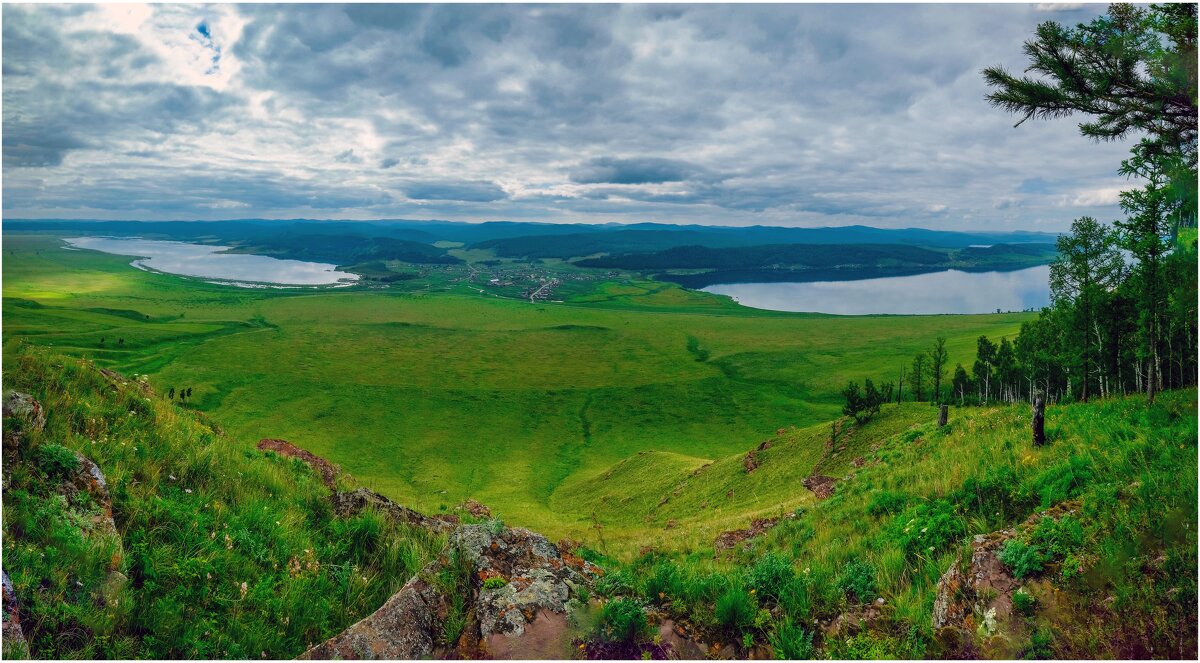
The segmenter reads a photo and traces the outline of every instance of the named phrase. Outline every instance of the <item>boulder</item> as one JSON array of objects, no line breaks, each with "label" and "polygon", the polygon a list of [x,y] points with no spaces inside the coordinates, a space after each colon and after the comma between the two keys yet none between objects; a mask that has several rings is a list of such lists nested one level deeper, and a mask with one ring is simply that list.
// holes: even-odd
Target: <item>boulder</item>
[{"label": "boulder", "polygon": [[[986,655],[1010,658],[1020,652],[1009,647],[1020,629],[1020,620],[1014,617],[1013,595],[1024,583],[1013,576],[999,556],[1006,543],[1034,526],[1043,518],[1057,519],[1078,509],[1078,502],[1070,501],[1033,515],[1016,527],[974,537],[969,560],[964,564],[960,556],[939,579],[931,622],[936,630],[957,632],[938,634],[942,641],[955,643],[960,652],[980,650]],[[994,636],[1003,636],[990,643]]]},{"label": "boulder", "polygon": [[361,487],[352,491],[336,492],[330,497],[337,517],[345,518],[351,517],[368,508],[373,508],[385,514],[395,522],[441,531],[448,531],[457,526],[458,519],[453,516],[430,517],[407,507],[397,504],[384,496]]},{"label": "boulder", "polygon": [[2,410],[3,418],[17,418],[21,423],[24,430],[41,430],[45,424],[45,413],[40,403],[28,394],[14,391],[10,391],[4,395]]},{"label": "boulder", "polygon": [[[305,659],[360,658],[408,659],[438,657],[516,657],[565,658],[572,640],[567,618],[568,605],[577,587],[585,586],[598,571],[590,563],[562,553],[544,537],[524,529],[502,528],[498,532],[484,525],[467,525],[457,528],[449,537],[447,549],[374,613],[300,656]],[[460,637],[454,642],[444,642],[444,625],[449,618],[465,619]],[[466,586],[440,588],[437,579],[461,574]],[[504,582],[488,582],[497,577]]]},{"label": "boulder", "polygon": [[92,514],[90,531],[117,536],[117,531],[113,517],[112,502],[105,476],[97,464],[76,451],[75,455],[79,463],[78,468],[70,478],[68,484],[63,487],[68,499],[74,501],[79,493],[87,493],[92,502],[100,508]]}]

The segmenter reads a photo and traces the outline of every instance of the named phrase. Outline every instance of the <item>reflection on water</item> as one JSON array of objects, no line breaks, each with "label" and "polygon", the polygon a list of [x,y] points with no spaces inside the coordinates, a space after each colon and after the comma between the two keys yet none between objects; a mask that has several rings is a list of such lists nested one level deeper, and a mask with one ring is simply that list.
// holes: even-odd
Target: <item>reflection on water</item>
[{"label": "reflection on water", "polygon": [[212,279],[243,287],[260,287],[265,284],[316,286],[347,283],[357,280],[357,274],[335,271],[335,265],[244,254],[221,253],[230,247],[192,244],[183,242],[148,240],[133,238],[80,237],[65,240],[70,246],[114,254],[138,257],[132,264],[136,267],[174,274]]},{"label": "reflection on water", "polygon": [[1040,266],[1016,271],[971,273],[954,270],[909,276],[843,281],[720,284],[702,288],[707,292],[731,296],[742,305],[760,309],[853,315],[870,314],[958,314],[1018,311],[1046,306],[1049,302],[1049,266]]}]

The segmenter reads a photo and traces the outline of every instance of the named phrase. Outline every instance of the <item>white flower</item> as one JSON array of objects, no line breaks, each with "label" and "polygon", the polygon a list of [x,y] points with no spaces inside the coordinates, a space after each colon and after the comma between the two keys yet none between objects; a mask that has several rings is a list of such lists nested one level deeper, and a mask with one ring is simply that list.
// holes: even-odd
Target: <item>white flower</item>
[{"label": "white flower", "polygon": [[185,488],[185,493],[190,494],[193,492],[192,489],[188,488]]}]

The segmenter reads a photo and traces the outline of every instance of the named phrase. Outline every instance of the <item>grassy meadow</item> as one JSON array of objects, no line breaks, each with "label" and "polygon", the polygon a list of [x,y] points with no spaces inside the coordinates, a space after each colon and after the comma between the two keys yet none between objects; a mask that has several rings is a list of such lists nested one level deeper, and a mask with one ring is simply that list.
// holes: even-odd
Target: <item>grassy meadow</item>
[{"label": "grassy meadow", "polygon": [[[663,519],[607,507],[596,477],[642,452],[654,453],[655,463],[629,475],[630,482],[663,482],[710,462],[741,455],[783,427],[817,439],[840,414],[840,389],[848,379],[895,380],[901,366],[939,335],[947,337],[951,364],[973,360],[975,338],[1011,336],[1033,314],[845,317],[759,311],[738,306],[725,298],[639,279],[617,279],[564,287],[562,304],[484,296],[468,283],[433,276],[387,287],[316,290],[243,289],[133,269],[127,257],[65,249],[57,236],[9,233],[3,243],[4,342],[7,356],[19,340],[46,347],[130,374],[145,374],[157,391],[191,387],[189,406],[212,415],[247,450],[261,437],[281,437],[340,464],[366,485],[430,513],[474,496],[509,522],[593,542],[598,522],[615,541],[661,538]],[[763,510],[767,499],[739,501],[722,512],[729,523]],[[927,406],[905,405],[899,420],[917,422],[935,416]]]}]

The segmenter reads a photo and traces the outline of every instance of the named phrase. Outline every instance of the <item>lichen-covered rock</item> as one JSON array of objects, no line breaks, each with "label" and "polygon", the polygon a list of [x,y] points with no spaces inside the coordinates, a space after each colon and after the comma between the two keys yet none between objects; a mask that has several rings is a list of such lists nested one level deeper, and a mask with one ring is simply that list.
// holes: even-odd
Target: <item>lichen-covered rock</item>
[{"label": "lichen-covered rock", "polygon": [[1031,515],[1024,523],[1012,528],[973,537],[970,560],[965,565],[959,557],[940,578],[931,621],[936,630],[961,632],[952,637],[942,633],[942,640],[952,640],[965,651],[974,651],[977,646],[987,655],[1010,658],[1018,652],[1007,647],[1003,641],[1016,640],[1014,631],[1020,620],[1014,619],[1013,595],[1023,584],[1000,559],[1000,554],[1007,542],[1035,525],[1043,518],[1058,519],[1077,510],[1078,502],[1065,502],[1049,510]]},{"label": "lichen-covered rock", "polygon": [[45,413],[40,403],[28,394],[14,391],[10,391],[4,395],[2,410],[4,418],[15,418],[21,421],[26,430],[41,430],[45,424]]},{"label": "lichen-covered rock", "polygon": [[72,483],[77,488],[89,494],[95,504],[99,506],[100,512],[93,517],[94,528],[110,533],[116,534],[116,529],[113,517],[112,502],[106,478],[103,472],[95,462],[81,454],[75,453],[81,464],[72,479]]},{"label": "lichen-covered rock", "polygon": [[352,491],[336,492],[330,497],[337,517],[345,518],[353,516],[368,508],[373,508],[385,514],[395,522],[431,529],[437,531],[448,531],[457,526],[458,519],[454,516],[431,517],[404,506],[397,504],[386,497],[368,489],[360,487]]},{"label": "lichen-covered rock", "polygon": [[3,598],[2,611],[3,615],[2,628],[0,635],[3,641],[3,659],[9,659],[28,658],[28,646],[22,631],[17,603],[13,585],[6,572],[0,572],[2,574]]},{"label": "lichen-covered rock", "polygon": [[424,573],[409,581],[378,610],[331,639],[306,651],[298,658],[316,660],[349,659],[426,659],[432,657],[436,643],[435,633],[439,622],[438,614],[440,605],[445,599],[424,577]]},{"label": "lichen-covered rock", "polygon": [[[407,659],[437,657],[519,657],[535,651],[551,658],[563,658],[572,639],[566,616],[573,593],[598,571],[592,565],[573,556],[563,554],[544,537],[524,529],[502,528],[497,531],[486,525],[464,525],[451,532],[446,551],[411,580],[376,612],[301,656],[307,659],[353,659],[370,658]],[[444,624],[453,615],[465,621],[460,635],[455,642],[444,642]],[[465,587],[440,588],[434,579],[452,576],[458,568],[466,571]],[[455,594],[460,594],[464,600],[455,608]],[[498,577],[502,582],[487,582]]]}]

